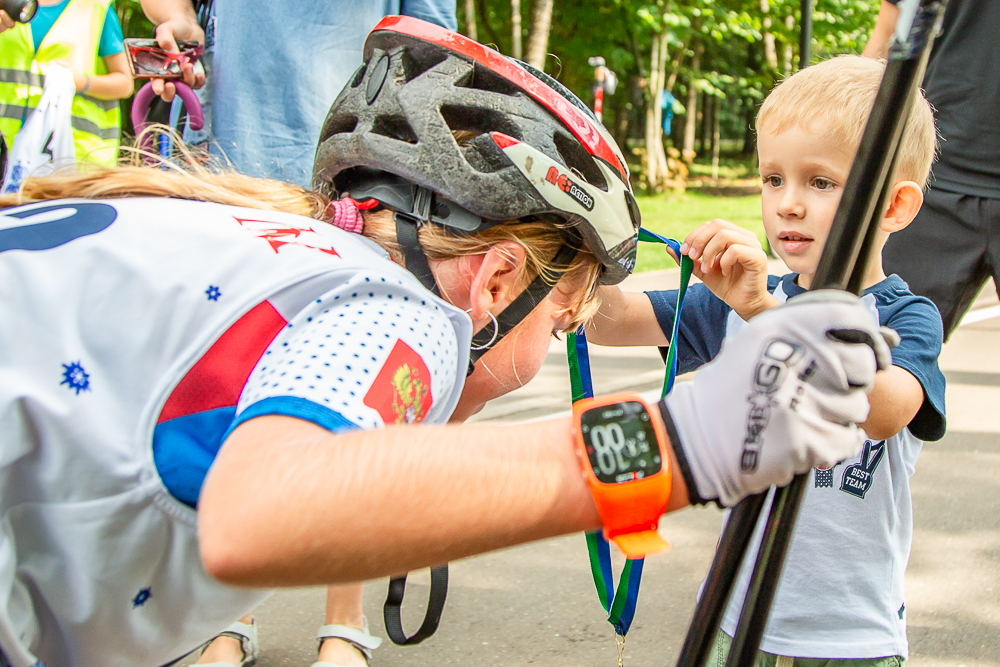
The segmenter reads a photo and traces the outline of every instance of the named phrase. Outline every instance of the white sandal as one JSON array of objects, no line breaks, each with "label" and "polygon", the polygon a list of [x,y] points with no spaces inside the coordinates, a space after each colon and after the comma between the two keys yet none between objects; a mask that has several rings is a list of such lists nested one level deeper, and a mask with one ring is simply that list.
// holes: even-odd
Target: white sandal
[{"label": "white sandal", "polygon": [[[317,633],[317,638],[320,648],[325,639],[334,638],[343,640],[355,647],[364,655],[366,662],[371,660],[372,652],[382,644],[382,638],[374,636],[369,633],[367,619],[364,619],[364,626],[363,630],[341,625],[325,625],[320,627]],[[328,662],[316,662],[310,667],[341,667]]]},{"label": "white sandal", "polygon": [[[239,640],[243,657],[238,667],[249,667],[255,664],[259,654],[258,636],[256,619],[253,619],[250,625],[239,622],[235,622],[216,636],[219,637],[228,637]],[[224,662],[214,662],[197,665],[197,667],[234,667],[232,663]]]}]

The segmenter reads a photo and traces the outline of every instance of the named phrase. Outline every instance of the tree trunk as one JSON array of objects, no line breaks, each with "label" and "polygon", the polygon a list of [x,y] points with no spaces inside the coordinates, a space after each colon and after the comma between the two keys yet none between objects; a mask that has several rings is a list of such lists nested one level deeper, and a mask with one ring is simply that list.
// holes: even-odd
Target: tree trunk
[{"label": "tree trunk", "polygon": [[488,12],[485,4],[485,0],[476,0],[479,15],[488,33],[489,38],[499,51],[500,47],[501,41],[496,30],[490,21]]},{"label": "tree trunk", "polygon": [[658,172],[659,178],[658,185],[662,185],[669,176],[662,126],[662,116],[663,110],[660,104],[661,93],[665,89],[669,34],[665,30],[659,37],[659,65],[657,81],[656,104],[656,138],[654,150],[658,163]]},{"label": "tree trunk", "polygon": [[683,146],[681,150],[689,154],[694,152],[695,135],[696,135],[697,106],[698,94],[694,78],[700,69],[702,45],[698,42],[694,48],[694,53],[691,66],[692,73],[691,78],[688,82],[688,93],[686,103],[685,125]]},{"label": "tree trunk", "polygon": [[[792,41],[788,41],[785,45],[783,51],[783,68],[785,76],[790,76],[793,70],[793,63],[794,53]],[[795,27],[794,16],[790,14],[785,19],[785,26],[790,34]]]},{"label": "tree trunk", "polygon": [[475,6],[474,0],[465,0],[464,4],[466,25],[465,34],[471,39],[478,42],[477,32]]},{"label": "tree trunk", "polygon": [[512,42],[511,55],[518,60],[522,59],[522,40],[521,13],[520,0],[511,0],[511,16]]},{"label": "tree trunk", "polygon": [[650,55],[650,68],[647,80],[645,141],[646,152],[645,159],[645,172],[647,191],[651,193],[655,192],[659,181],[659,161],[656,153],[657,135],[661,129],[660,125],[662,116],[659,106],[659,36],[653,39]]},{"label": "tree trunk", "polygon": [[721,101],[718,97],[713,100],[713,119],[712,142],[712,179],[717,184],[719,177],[719,162],[721,146],[719,108]]},{"label": "tree trunk", "polygon": [[742,157],[748,157],[754,154],[756,149],[756,136],[755,123],[754,104],[752,100],[748,98],[744,125],[745,129],[744,140],[742,150]]},{"label": "tree trunk", "polygon": [[526,61],[531,65],[543,71],[547,52],[547,45],[551,24],[551,20],[554,0],[535,0],[532,15],[532,20],[527,45],[527,54]]},{"label": "tree trunk", "polygon": [[664,88],[668,93],[672,93],[679,72],[680,66],[686,53],[686,43],[681,43],[671,63],[670,73],[666,80]]},{"label": "tree trunk", "polygon": [[710,150],[710,145],[711,127],[714,97],[706,92],[702,94],[702,112],[699,118],[700,122],[699,154],[707,154]]},{"label": "tree trunk", "polygon": [[774,36],[772,32],[772,20],[769,14],[769,4],[768,0],[760,0],[760,8],[763,16],[762,23],[762,31],[764,50],[764,56],[765,62],[772,70],[776,70],[778,65]]}]

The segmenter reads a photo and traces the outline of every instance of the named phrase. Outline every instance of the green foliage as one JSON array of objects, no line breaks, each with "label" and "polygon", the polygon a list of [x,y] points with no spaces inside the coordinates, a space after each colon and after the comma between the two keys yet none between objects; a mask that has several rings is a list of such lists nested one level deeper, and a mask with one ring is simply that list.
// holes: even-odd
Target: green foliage
[{"label": "green foliage", "polygon": [[[759,195],[736,197],[716,197],[695,193],[679,195],[673,194],[636,197],[642,216],[642,226],[659,234],[683,240],[689,232],[704,222],[717,218],[722,218],[755,232],[763,244],[765,238],[761,218],[761,199]],[[660,245],[642,243],[639,247],[639,252],[636,271],[649,271],[676,267],[675,263]]]},{"label": "green foliage", "polygon": [[[605,98],[604,122],[621,145],[642,142],[647,92],[636,83],[649,72],[651,47],[656,36],[666,33],[668,48],[668,78],[674,58],[680,61],[672,94],[684,104],[689,87],[719,100],[722,139],[745,140],[756,108],[776,82],[786,75],[786,48],[790,48],[792,72],[797,67],[801,0],[767,0],[778,63],[777,68],[765,65],[763,41],[765,29],[760,0],[555,0],[546,70],[590,104],[593,71],[586,62],[590,56],[602,55],[621,80],[616,94]],[[859,53],[873,28],[880,0],[814,0],[812,62],[843,53]],[[502,52],[509,53],[511,5],[507,0],[476,0],[478,38],[485,43],[494,43]],[[531,0],[521,0],[523,30],[530,30]],[[699,69],[692,68],[693,49],[697,43],[703,50]],[[684,117],[680,116],[674,122],[673,142],[678,145]],[[460,26],[464,25],[463,2],[459,2]]]},{"label": "green foliage", "polygon": [[[152,38],[154,34],[154,26],[146,17],[141,8],[140,0],[115,0],[114,5],[125,38]],[[133,96],[120,101],[121,118],[123,136],[134,135],[134,130],[131,120],[131,109]],[[135,91],[145,84],[147,80],[136,80]]]}]

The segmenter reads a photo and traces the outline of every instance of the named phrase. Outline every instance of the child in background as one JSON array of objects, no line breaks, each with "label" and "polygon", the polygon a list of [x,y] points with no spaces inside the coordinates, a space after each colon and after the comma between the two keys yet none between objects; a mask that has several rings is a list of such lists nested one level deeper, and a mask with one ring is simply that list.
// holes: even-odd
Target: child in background
[{"label": "child in background", "polygon": [[31,22],[7,28],[8,23],[0,23],[0,67],[15,73],[0,83],[0,106],[6,106],[8,112],[20,110],[20,114],[7,113],[0,117],[0,131],[9,146],[40,99],[46,65],[62,64],[73,72],[76,89],[72,110],[73,135],[77,160],[112,166],[116,163],[120,134],[120,113],[118,100],[129,97],[133,91],[133,83],[124,49],[122,30],[111,0],[39,0],[38,10]]},{"label": "child in background", "polygon": [[[912,511],[909,484],[923,440],[939,440],[945,432],[944,379],[937,365],[943,335],[940,316],[930,300],[913,295],[899,276],[884,276],[879,251],[866,271],[863,299],[881,324],[897,331],[902,341],[892,352],[893,368],[879,374],[869,398],[872,410],[863,426],[869,438],[860,456],[829,469],[812,472],[757,661],[762,667],[821,667],[844,664],[885,667],[902,663],[908,655],[903,584],[912,536]],[[687,237],[680,251],[694,260],[695,275],[704,282],[688,290],[678,338],[679,373],[690,372],[718,355],[726,337],[735,333],[752,317],[809,289],[884,70],[884,63],[855,56],[842,56],[801,70],[776,88],[761,108],[757,122],[764,227],[772,247],[793,272],[782,277],[768,276],[766,256],[754,234],[721,219],[702,224]],[[608,345],[666,345],[673,326],[676,292],[623,293],[616,287],[604,287],[602,307],[587,335],[592,342]],[[935,147],[935,130],[929,104],[920,96],[905,130],[889,204],[880,224],[878,251],[891,233],[905,227],[919,210]],[[769,497],[730,600],[709,666],[723,665],[737,624],[770,503]]]}]

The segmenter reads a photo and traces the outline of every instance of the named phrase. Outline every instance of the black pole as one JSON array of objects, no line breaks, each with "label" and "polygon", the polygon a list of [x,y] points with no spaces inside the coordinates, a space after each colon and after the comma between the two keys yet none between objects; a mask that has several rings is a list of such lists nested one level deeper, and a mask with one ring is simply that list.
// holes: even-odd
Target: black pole
[{"label": "black pole", "polygon": [[[903,128],[924,73],[934,38],[939,32],[947,0],[912,0],[920,3],[905,41],[893,44],[885,73],[866,127],[812,285],[812,289],[851,289],[859,293],[891,182],[889,181]],[[752,667],[763,633],[807,480],[808,474],[797,476],[788,487],[777,489],[728,661],[726,667]],[[763,495],[745,498],[732,511],[677,663],[677,667],[701,667],[706,659],[763,503]]]},{"label": "black pole", "polygon": [[810,64],[811,55],[812,21],[812,0],[801,0],[800,9],[799,61],[799,69],[804,68]]},{"label": "black pole", "polygon": [[704,665],[712,648],[734,581],[739,571],[745,552],[745,547],[750,541],[761,512],[767,493],[752,496],[735,506],[730,513],[703,588],[701,599],[698,604],[678,659],[678,665],[693,666]]}]

